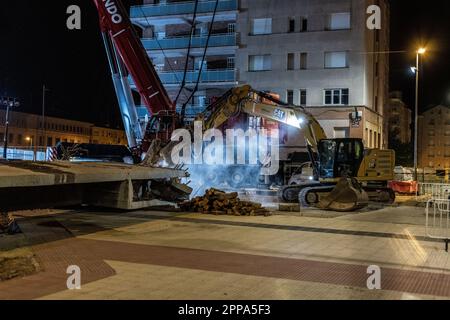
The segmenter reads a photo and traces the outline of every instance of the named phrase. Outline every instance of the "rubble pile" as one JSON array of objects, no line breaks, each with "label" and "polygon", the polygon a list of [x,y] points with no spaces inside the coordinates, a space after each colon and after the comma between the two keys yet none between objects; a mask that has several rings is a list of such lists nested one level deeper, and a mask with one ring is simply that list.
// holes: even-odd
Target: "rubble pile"
[{"label": "rubble pile", "polygon": [[205,195],[201,197],[197,197],[189,201],[186,201],[180,204],[180,208],[185,211],[192,212],[197,212],[206,214],[223,215],[248,216],[269,216],[270,212],[259,203],[247,201],[243,201],[238,198],[238,192],[227,193],[213,188],[206,191]]}]

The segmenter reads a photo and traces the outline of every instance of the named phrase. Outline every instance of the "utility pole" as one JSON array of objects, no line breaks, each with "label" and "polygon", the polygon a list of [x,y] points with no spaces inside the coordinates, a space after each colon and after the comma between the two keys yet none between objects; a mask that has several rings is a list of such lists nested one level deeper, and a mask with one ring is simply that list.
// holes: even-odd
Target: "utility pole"
[{"label": "utility pole", "polygon": [[9,139],[9,120],[10,108],[14,107],[18,107],[20,105],[16,100],[16,98],[4,97],[0,97],[0,105],[5,106],[6,106],[5,126],[4,143],[3,158],[7,160],[8,137]]},{"label": "utility pole", "polygon": [[[41,129],[42,137],[42,144],[44,144],[40,147],[46,147],[47,142],[46,141],[46,113],[45,115],[46,109],[46,92],[50,91],[44,84],[42,90],[42,116],[41,120],[42,124],[42,131]],[[36,141],[35,144],[36,145],[37,145]]]},{"label": "utility pole", "polygon": [[44,83],[42,93],[42,117],[41,121],[42,129],[42,142],[44,146],[46,142],[45,141],[46,128],[45,123],[45,100],[46,88]]}]

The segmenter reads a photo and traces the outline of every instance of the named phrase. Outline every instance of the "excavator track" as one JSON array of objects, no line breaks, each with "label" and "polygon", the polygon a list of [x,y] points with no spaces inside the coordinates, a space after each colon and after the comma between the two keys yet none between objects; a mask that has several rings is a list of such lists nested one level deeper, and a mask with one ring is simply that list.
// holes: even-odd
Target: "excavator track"
[{"label": "excavator track", "polygon": [[369,196],[355,179],[349,178],[343,178],[335,185],[308,187],[301,190],[299,194],[299,202],[304,207],[314,206],[320,209],[329,210],[340,212],[351,212],[366,207],[369,201]]},{"label": "excavator track", "polygon": [[395,202],[396,196],[395,192],[391,189],[386,187],[379,188],[373,187],[364,187],[364,190],[368,193],[370,201],[380,203],[388,204],[392,204]]},{"label": "excavator track", "polygon": [[314,183],[313,183],[298,185],[285,186],[280,190],[278,195],[280,200],[291,203],[297,203],[299,199],[299,194],[303,189],[307,188],[318,187],[323,186],[318,182]]},{"label": "excavator track", "polygon": [[334,188],[334,186],[316,186],[314,187],[310,187],[304,188],[299,192],[298,196],[298,200],[302,207],[312,207],[316,206],[319,202],[321,197],[323,197],[329,194]]},{"label": "excavator track", "polygon": [[[378,187],[363,187],[364,191],[368,192],[369,200],[372,202],[382,203],[387,204],[391,204],[395,202],[396,197],[395,193],[392,189],[384,187],[376,188]],[[280,190],[278,195],[280,200],[291,203],[297,203],[299,200],[299,194],[305,189],[318,188],[322,185],[319,184],[309,184],[305,185],[301,185],[285,186]],[[335,186],[323,186],[328,188],[329,187],[333,188]]]}]

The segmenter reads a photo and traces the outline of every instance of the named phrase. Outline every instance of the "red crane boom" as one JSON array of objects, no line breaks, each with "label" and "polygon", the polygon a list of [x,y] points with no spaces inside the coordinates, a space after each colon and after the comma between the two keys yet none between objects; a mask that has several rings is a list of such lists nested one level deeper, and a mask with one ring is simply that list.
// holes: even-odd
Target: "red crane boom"
[{"label": "red crane boom", "polygon": [[101,28],[103,32],[107,32],[112,40],[122,60],[133,79],[137,89],[146,105],[150,110],[152,114],[157,114],[161,111],[174,111],[175,108],[143,46],[140,39],[134,30],[126,10],[120,0],[93,0],[97,8],[99,15]]}]

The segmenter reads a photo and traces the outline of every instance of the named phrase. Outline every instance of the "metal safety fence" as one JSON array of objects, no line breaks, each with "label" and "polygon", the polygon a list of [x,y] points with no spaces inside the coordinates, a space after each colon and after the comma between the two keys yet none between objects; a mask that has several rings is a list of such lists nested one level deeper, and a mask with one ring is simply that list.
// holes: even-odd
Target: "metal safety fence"
[{"label": "metal safety fence", "polygon": [[443,199],[450,200],[450,184],[440,183],[418,183],[416,195],[416,200],[425,202],[431,199]]},{"label": "metal safety fence", "polygon": [[[48,153],[47,148],[36,148],[35,150],[31,149],[27,149],[11,147],[7,149],[7,159],[12,160],[16,160],[39,161],[47,161],[48,157],[47,155]],[[4,154],[4,148],[0,148],[0,158],[3,158]]]},{"label": "metal safety fence", "polygon": [[432,199],[427,202],[426,211],[426,232],[427,236],[433,239],[439,239],[445,241],[445,249],[448,253],[448,247],[450,239],[450,199]]}]

